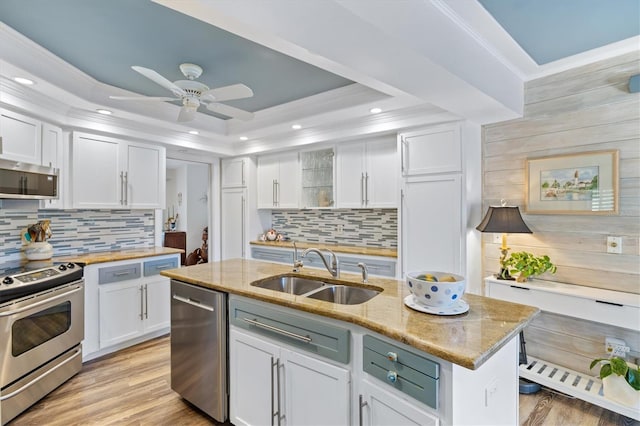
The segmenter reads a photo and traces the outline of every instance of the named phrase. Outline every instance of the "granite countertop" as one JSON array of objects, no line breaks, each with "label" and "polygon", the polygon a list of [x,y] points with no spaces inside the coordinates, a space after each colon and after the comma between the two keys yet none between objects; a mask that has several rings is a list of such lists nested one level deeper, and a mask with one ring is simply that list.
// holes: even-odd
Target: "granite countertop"
[{"label": "granite countertop", "polygon": [[100,252],[95,252],[56,257],[55,261],[72,262],[87,265],[99,263],[118,261],[157,256],[180,253],[184,253],[184,250],[164,247],[151,247],[147,248],[142,248],[115,250]]},{"label": "granite countertop", "polygon": [[[392,257],[397,259],[397,249],[377,247],[363,247],[342,245],[321,243],[314,242],[298,241],[296,240],[295,242],[298,249],[304,249],[313,247],[321,250],[325,249],[329,249],[337,253],[354,254],[373,256]],[[251,241],[250,244],[255,245],[265,246],[281,248],[293,248],[293,241]]]},{"label": "granite countertop", "polygon": [[[234,259],[220,262],[209,263],[162,271],[162,275],[207,288],[244,296],[356,324],[448,361],[473,370],[479,367],[507,342],[516,336],[539,312],[538,308],[465,293],[463,298],[470,306],[469,313],[453,316],[436,316],[412,310],[404,305],[403,300],[408,291],[404,282],[385,278],[370,278],[368,284],[362,284],[360,275],[342,273],[340,280],[355,286],[376,287],[383,292],[365,303],[357,305],[342,305],[250,286],[250,282],[281,274],[292,273],[291,266],[252,260]],[[326,270],[303,269],[298,276],[319,277],[326,282],[334,281]]]}]

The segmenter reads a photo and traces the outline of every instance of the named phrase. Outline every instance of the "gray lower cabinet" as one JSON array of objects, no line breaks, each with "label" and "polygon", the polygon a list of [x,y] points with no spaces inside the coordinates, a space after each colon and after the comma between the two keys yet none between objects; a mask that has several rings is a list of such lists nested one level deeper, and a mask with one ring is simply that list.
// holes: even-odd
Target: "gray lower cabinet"
[{"label": "gray lower cabinet", "polygon": [[[396,260],[392,258],[388,260],[382,258],[364,257],[359,257],[355,255],[348,255],[337,253],[340,266],[340,270],[346,272],[358,273],[362,270],[356,265],[361,262],[366,264],[369,272],[369,274],[387,277],[396,277]],[[283,248],[273,248],[262,246],[251,246],[251,254],[253,259],[289,264],[293,265],[293,249]],[[304,265],[311,267],[324,268],[322,261],[316,253],[310,253],[303,261]],[[303,250],[298,250],[299,255]]]}]

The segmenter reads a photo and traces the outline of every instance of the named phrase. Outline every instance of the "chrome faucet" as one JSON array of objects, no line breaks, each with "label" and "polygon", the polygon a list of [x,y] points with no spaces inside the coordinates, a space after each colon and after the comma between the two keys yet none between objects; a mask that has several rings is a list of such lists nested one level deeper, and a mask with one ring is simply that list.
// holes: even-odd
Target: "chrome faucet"
[{"label": "chrome faucet", "polygon": [[293,256],[293,272],[299,272],[300,268],[304,267],[302,260],[298,259],[297,247],[295,242],[293,242],[294,249]]},{"label": "chrome faucet", "polygon": [[356,265],[362,269],[362,283],[367,283],[368,281],[368,270],[366,264],[362,262],[360,262]]},{"label": "chrome faucet", "polygon": [[308,253],[313,252],[319,255],[326,268],[331,274],[335,278],[339,278],[339,267],[338,260],[336,255],[332,250],[326,249],[331,255],[331,265],[330,267],[325,257],[319,249],[315,248],[308,248],[302,253],[301,258],[304,258]]}]

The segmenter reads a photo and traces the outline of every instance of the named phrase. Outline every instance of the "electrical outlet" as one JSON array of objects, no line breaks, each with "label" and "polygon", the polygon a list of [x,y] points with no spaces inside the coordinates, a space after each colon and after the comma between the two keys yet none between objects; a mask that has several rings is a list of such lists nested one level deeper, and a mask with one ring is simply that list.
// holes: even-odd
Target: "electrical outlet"
[{"label": "electrical outlet", "polygon": [[607,239],[607,253],[617,254],[621,254],[622,252],[622,237],[608,236]]},{"label": "electrical outlet", "polygon": [[626,353],[630,351],[630,347],[626,345],[626,341],[617,338],[605,337],[605,351],[611,356],[625,357]]},{"label": "electrical outlet", "polygon": [[494,233],[493,236],[493,243],[496,244],[501,244],[501,234],[498,234]]},{"label": "electrical outlet", "polygon": [[336,233],[339,234],[343,234],[344,230],[344,228],[342,224],[338,224],[336,227]]}]

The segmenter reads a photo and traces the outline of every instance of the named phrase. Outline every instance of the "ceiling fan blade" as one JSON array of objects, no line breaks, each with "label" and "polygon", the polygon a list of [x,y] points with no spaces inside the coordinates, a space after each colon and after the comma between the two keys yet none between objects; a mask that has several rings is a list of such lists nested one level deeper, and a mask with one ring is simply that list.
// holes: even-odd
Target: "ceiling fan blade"
[{"label": "ceiling fan blade", "polygon": [[205,97],[217,102],[229,100],[239,99],[251,97],[253,96],[253,91],[247,86],[243,84],[236,84],[232,85],[216,88],[205,91],[202,93],[201,97]]},{"label": "ceiling fan blade", "polygon": [[194,120],[196,116],[197,108],[187,107],[189,106],[183,106],[180,110],[177,120],[179,122],[186,122]]},{"label": "ceiling fan blade", "polygon": [[138,66],[132,66],[132,69],[165,88],[169,90],[176,96],[181,96],[185,95],[185,91],[155,71],[150,69]]},{"label": "ceiling fan blade", "polygon": [[162,97],[152,97],[138,96],[134,97],[122,96],[109,96],[110,99],[119,100],[124,100],[147,101],[171,101],[180,100],[180,98]]},{"label": "ceiling fan blade", "polygon": [[253,118],[254,114],[250,112],[239,109],[228,105],[217,103],[211,103],[206,105],[208,109],[212,111],[232,118],[236,118],[245,121],[251,120]]}]

